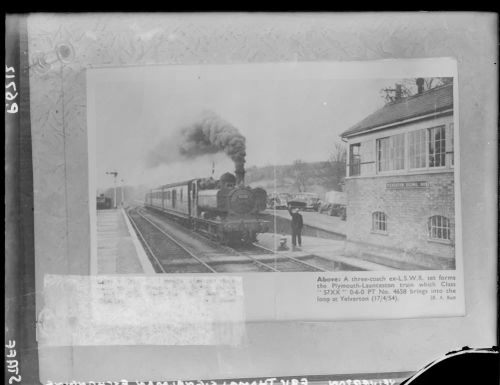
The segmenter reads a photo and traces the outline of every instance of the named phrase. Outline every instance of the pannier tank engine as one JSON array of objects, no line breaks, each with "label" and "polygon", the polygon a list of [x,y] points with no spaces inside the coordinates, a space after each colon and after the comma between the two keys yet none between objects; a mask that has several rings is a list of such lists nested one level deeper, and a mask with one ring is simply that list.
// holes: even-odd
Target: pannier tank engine
[{"label": "pannier tank engine", "polygon": [[243,177],[238,180],[232,173],[224,173],[218,181],[212,178],[202,179],[195,179],[184,182],[165,185],[152,190],[146,194],[145,206],[154,209],[159,210],[180,221],[187,226],[194,229],[223,244],[236,243],[250,243],[256,241],[257,234],[268,231],[269,223],[258,218],[258,213],[266,209],[267,194],[264,189],[244,186]]}]

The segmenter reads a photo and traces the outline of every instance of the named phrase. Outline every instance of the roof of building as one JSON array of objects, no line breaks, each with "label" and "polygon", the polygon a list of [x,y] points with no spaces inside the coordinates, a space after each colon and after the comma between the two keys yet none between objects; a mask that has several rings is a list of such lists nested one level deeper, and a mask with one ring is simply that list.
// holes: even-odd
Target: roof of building
[{"label": "roof of building", "polygon": [[449,84],[443,86],[437,87],[416,95],[405,98],[400,101],[388,104],[371,114],[361,121],[342,133],[340,137],[346,137],[361,133],[366,131],[375,129],[378,127],[403,121],[421,116],[432,114],[451,109],[453,108],[453,85]]}]

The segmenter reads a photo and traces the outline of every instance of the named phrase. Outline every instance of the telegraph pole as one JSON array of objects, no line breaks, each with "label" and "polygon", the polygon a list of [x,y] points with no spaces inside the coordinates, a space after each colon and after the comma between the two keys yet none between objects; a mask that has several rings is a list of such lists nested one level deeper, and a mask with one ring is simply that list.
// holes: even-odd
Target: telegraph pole
[{"label": "telegraph pole", "polygon": [[109,171],[111,172],[106,172],[107,175],[112,175],[114,178],[114,200],[113,202],[115,210],[117,207],[117,201],[116,203],[117,195],[117,190],[116,192],[117,184],[117,180],[118,172],[114,171]]},{"label": "telegraph pole", "polygon": [[121,179],[121,206],[125,205],[124,204],[124,181],[125,180]]}]

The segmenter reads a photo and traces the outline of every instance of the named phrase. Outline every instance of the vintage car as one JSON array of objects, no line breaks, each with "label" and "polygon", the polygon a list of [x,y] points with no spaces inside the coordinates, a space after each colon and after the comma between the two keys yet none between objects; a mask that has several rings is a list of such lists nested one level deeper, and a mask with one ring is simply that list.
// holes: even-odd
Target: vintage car
[{"label": "vintage car", "polygon": [[274,194],[271,194],[269,198],[268,199],[267,207],[271,209],[287,209],[288,207],[288,202],[291,198],[290,194],[284,193],[278,193]]},{"label": "vintage car", "polygon": [[346,193],[338,191],[330,191],[325,193],[325,201],[321,207],[320,212],[327,212],[331,216],[337,216],[344,220],[346,219]]},{"label": "vintage car", "polygon": [[296,193],[292,199],[288,201],[288,208],[294,208],[296,207],[303,210],[307,210],[318,211],[321,203],[318,194],[312,193]]}]

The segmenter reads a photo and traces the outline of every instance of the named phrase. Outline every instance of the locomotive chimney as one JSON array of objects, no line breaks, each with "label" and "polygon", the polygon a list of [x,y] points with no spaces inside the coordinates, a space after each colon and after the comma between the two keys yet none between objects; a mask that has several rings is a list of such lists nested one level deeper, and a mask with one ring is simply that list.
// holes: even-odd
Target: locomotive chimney
[{"label": "locomotive chimney", "polygon": [[236,171],[235,170],[236,180],[236,185],[243,185],[244,183],[245,171],[244,169],[240,169]]}]

